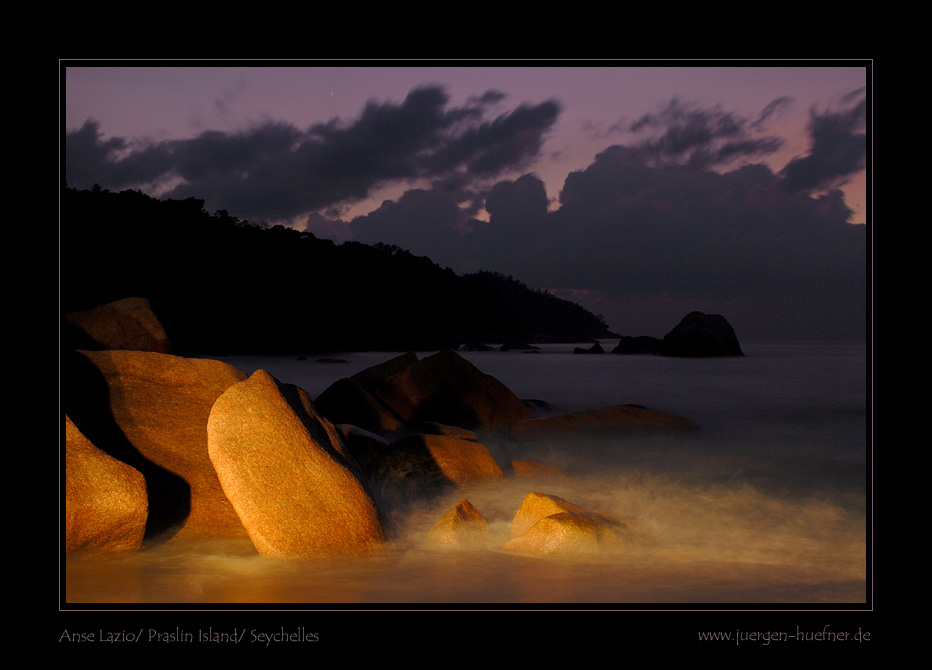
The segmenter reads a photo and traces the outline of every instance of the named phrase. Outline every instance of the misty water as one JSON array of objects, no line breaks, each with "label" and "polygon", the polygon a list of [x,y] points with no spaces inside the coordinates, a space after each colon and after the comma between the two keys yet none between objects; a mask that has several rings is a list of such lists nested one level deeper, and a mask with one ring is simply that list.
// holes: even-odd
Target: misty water
[{"label": "misty water", "polygon": [[[378,558],[285,562],[257,555],[250,543],[169,544],[126,555],[69,558],[64,572],[67,603],[294,603],[356,605],[402,604],[453,605],[460,603],[498,604],[763,603],[861,603],[867,598],[869,460],[867,348],[863,343],[742,343],[746,358],[680,359],[651,356],[573,355],[573,345],[544,345],[539,352],[459,352],[479,369],[498,378],[523,399],[542,399],[561,412],[630,402],[691,419],[701,427],[696,434],[542,441],[521,444],[491,439],[485,442],[501,464],[529,458],[563,469],[571,477],[559,482],[510,479],[461,487],[392,519],[393,533],[387,554]],[[639,528],[639,540],[624,549],[571,558],[534,557],[501,550],[522,500],[531,491],[557,495],[583,507],[630,519]],[[392,354],[369,352],[299,360],[294,356],[244,356],[221,359],[250,373],[262,367],[282,381],[302,386],[314,397],[338,379],[390,358]],[[440,516],[466,497],[490,523],[494,540],[488,548],[457,550],[429,545],[425,534]]]}]

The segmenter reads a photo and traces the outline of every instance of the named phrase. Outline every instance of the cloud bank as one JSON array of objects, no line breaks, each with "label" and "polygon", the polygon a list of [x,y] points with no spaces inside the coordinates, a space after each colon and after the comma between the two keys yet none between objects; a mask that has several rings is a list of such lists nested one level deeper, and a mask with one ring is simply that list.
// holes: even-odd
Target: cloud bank
[{"label": "cloud bank", "polygon": [[103,140],[99,125],[91,119],[66,137],[66,180],[71,187],[86,188],[96,183],[114,190],[161,183],[163,197],[176,198],[197,197],[249,219],[282,220],[365,197],[384,183],[444,178],[492,178],[504,171],[520,168],[538,155],[545,136],[559,115],[559,105],[554,101],[519,106],[508,113],[487,119],[490,107],[502,97],[492,91],[459,107],[449,107],[449,98],[440,86],[413,89],[400,104],[369,102],[357,120],[347,123],[336,119],[301,129],[283,122],[268,122],[236,134],[208,130],[191,139],[165,141],[138,148],[121,138]]}]

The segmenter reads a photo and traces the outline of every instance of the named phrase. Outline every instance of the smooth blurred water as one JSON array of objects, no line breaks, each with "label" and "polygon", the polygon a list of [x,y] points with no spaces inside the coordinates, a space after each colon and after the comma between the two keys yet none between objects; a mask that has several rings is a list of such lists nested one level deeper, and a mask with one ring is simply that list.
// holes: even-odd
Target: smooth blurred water
[{"label": "smooth blurred water", "polygon": [[[379,560],[319,561],[296,566],[257,556],[250,546],[218,544],[163,547],[127,556],[68,559],[66,578],[67,602],[231,603],[571,603],[864,602],[866,597],[869,482],[868,361],[864,343],[742,343],[746,357],[723,359],[679,359],[650,356],[575,355],[572,345],[544,345],[539,352],[459,352],[484,372],[495,376],[522,398],[545,400],[558,411],[631,403],[690,418],[701,427],[695,435],[587,440],[544,440],[527,444],[490,440],[488,445],[500,462],[531,458],[565,469],[573,478],[559,484],[514,479],[468,486],[411,510],[397,525],[389,555]],[[494,547],[481,551],[441,551],[425,542],[425,533],[440,515],[466,496],[489,521],[496,541],[505,542],[512,517],[531,490],[554,494],[580,505],[633,519],[644,529],[645,542],[622,553],[575,560],[517,556]],[[329,359],[253,356],[221,359],[250,373],[260,368],[317,396],[332,382],[390,358],[392,354],[368,352],[335,355]]]}]

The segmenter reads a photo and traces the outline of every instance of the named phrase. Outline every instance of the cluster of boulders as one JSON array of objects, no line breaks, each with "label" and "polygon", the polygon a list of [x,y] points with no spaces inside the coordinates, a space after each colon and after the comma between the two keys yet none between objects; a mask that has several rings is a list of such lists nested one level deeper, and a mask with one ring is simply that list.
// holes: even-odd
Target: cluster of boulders
[{"label": "cluster of boulders", "polygon": [[[722,315],[704,313],[695,311],[688,314],[669,332],[662,339],[650,336],[622,336],[612,350],[613,354],[642,355],[699,358],[745,356],[732,326]],[[590,347],[575,347],[574,354],[597,354],[605,352],[597,341]]]},{"label": "cluster of boulders", "polygon": [[[502,546],[504,550],[537,555],[590,553],[610,549],[620,550],[642,539],[644,532],[634,520],[620,518],[600,512],[586,509],[554,495],[532,492],[525,497],[512,522],[509,537]],[[465,498],[443,515],[428,533],[429,539],[438,545],[466,549],[494,548],[495,541],[487,521],[473,504]]]},{"label": "cluster of boulders", "polygon": [[[565,473],[533,460],[499,464],[480,435],[513,440],[590,432],[695,428],[688,420],[630,404],[548,417],[535,417],[530,404],[451,350],[418,359],[414,352],[401,355],[336,382],[314,399],[302,388],[279,381],[262,369],[250,375],[222,361],[176,356],[146,301],[135,299],[66,317],[81,342],[97,347],[62,351],[62,398],[65,411],[65,551],[134,550],[147,542],[248,537],[260,554],[290,559],[318,556],[378,554],[387,547],[392,511],[467,483],[530,476],[537,481],[558,481]],[[544,553],[629,541],[631,525],[551,496],[531,493],[518,513],[506,549]],[[482,515],[465,500],[436,523],[429,537],[445,544],[470,544],[485,536]],[[141,330],[157,334],[149,340],[139,336]],[[120,333],[133,334],[131,340],[120,340]]]}]

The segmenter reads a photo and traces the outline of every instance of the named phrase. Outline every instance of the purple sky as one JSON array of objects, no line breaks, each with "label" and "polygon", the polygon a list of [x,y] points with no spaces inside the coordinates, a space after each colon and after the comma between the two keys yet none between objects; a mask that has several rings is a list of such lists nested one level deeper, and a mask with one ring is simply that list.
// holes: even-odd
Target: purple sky
[{"label": "purple sky", "polygon": [[248,221],[281,222],[333,239],[396,244],[458,271],[494,270],[578,301],[623,334],[662,336],[691,309],[725,314],[741,338],[848,338],[865,333],[866,235],[867,202],[865,141],[868,71],[863,62],[827,67],[780,66],[633,67],[626,63],[591,68],[570,62],[562,66],[335,67],[310,62],[306,67],[163,67],[66,67],[64,109],[66,180],[73,187],[137,188],[157,196],[202,198],[210,212],[222,209]]}]

